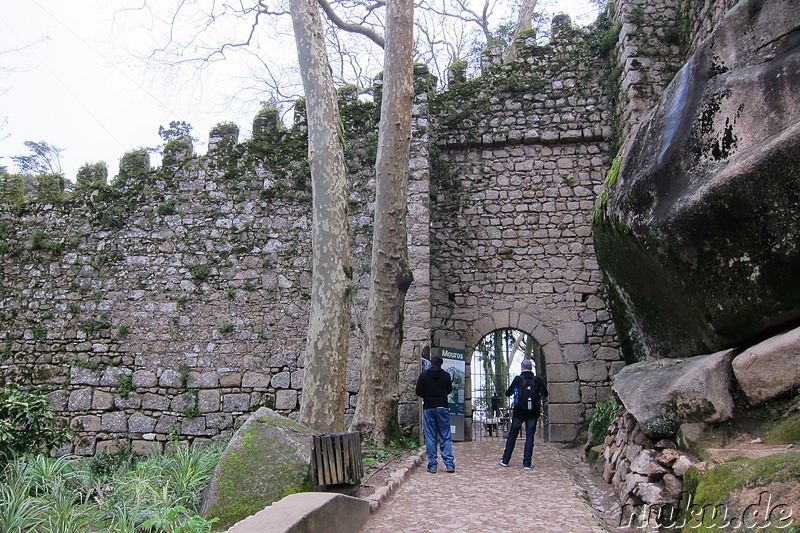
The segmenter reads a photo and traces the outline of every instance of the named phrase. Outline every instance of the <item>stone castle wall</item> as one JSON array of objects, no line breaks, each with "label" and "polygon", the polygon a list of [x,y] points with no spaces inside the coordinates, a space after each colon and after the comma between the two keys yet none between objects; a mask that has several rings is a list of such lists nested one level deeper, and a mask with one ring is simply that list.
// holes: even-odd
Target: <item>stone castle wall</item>
[{"label": "stone castle wall", "polygon": [[635,125],[639,123],[658,101],[663,90],[700,42],[706,38],[728,10],[736,4],[736,0],[663,0],[656,2],[641,0],[616,0],[609,3],[609,27],[616,36],[613,54],[614,62],[610,74],[615,89],[612,97],[616,103],[615,124],[619,140],[624,139]]},{"label": "stone castle wall", "polygon": [[[48,394],[52,406],[81,437],[71,450],[85,455],[130,439],[137,450],[172,438],[207,439],[229,431],[260,405],[295,414],[302,399],[303,365],[310,285],[310,205],[302,120],[285,132],[257,116],[253,139],[240,143],[213,133],[208,156],[196,157],[185,147],[167,147],[162,168],[121,164],[120,178],[110,187],[85,187],[66,201],[5,204],[0,212],[0,380],[36,384]],[[611,377],[622,365],[591,238],[591,213],[616,150],[615,115],[634,123],[639,108],[618,97],[611,73],[614,57],[621,59],[617,70],[652,69],[651,88],[668,82],[667,69],[633,61],[623,50],[632,37],[621,37],[610,66],[596,48],[592,32],[573,29],[566,18],[555,19],[551,44],[538,47],[530,37],[513,65],[502,65],[489,53],[482,77],[468,81],[453,78],[446,93],[427,93],[431,81],[420,72],[412,144],[409,216],[409,260],[415,277],[407,299],[402,352],[400,422],[408,428],[417,425],[417,403],[413,391],[421,350],[455,341],[470,350],[485,335],[503,327],[531,333],[541,347],[540,358],[551,392],[548,416],[552,440],[574,441],[590,418],[594,402],[607,396]],[[345,129],[354,136],[347,143],[354,282],[353,326],[347,374],[348,410],[357,402],[361,340],[369,277],[376,109],[349,96],[342,102]],[[622,4],[617,13],[628,13],[634,1]]]}]

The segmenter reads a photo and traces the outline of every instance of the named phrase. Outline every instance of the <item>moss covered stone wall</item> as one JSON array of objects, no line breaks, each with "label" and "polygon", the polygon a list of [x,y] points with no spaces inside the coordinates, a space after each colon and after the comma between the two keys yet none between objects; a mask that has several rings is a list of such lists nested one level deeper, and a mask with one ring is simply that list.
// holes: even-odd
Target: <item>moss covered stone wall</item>
[{"label": "moss covered stone wall", "polygon": [[[20,180],[3,177],[0,225],[0,379],[43,386],[54,408],[81,438],[69,450],[86,455],[130,439],[139,450],[172,438],[207,439],[228,431],[261,405],[285,414],[297,413],[302,396],[303,365],[310,287],[310,192],[301,101],[295,126],[286,131],[269,109],[255,117],[252,139],[240,143],[236,126],[224,123],[211,131],[208,154],[198,158],[185,138],[165,146],[161,167],[151,168],[147,152],[137,151],[124,155],[119,176],[108,186],[83,178],[74,193],[28,201]],[[550,44],[540,46],[531,33],[523,37],[516,62],[503,66],[496,51],[487,51],[481,77],[470,81],[455,75],[446,92],[435,92],[435,81],[418,67],[409,195],[409,261],[415,277],[407,299],[402,350],[400,421],[407,429],[419,423],[413,387],[421,350],[448,337],[471,347],[494,329],[513,327],[534,335],[542,348],[551,395],[549,414],[553,440],[574,440],[589,420],[594,402],[606,397],[611,375],[622,366],[592,242],[589,216],[615,153],[619,120],[633,123],[636,114],[619,110],[626,93],[616,82],[635,66],[660,84],[668,78],[669,62],[635,61],[627,46],[634,36],[614,24],[632,16],[643,25],[667,27],[675,8],[663,15],[629,0],[591,28],[578,31],[564,16],[555,19]],[[362,324],[366,308],[372,226],[373,167],[377,137],[377,105],[360,102],[351,89],[341,92],[348,162],[354,281],[353,322],[347,381],[350,411],[357,401]],[[698,36],[713,16],[696,17]]]}]

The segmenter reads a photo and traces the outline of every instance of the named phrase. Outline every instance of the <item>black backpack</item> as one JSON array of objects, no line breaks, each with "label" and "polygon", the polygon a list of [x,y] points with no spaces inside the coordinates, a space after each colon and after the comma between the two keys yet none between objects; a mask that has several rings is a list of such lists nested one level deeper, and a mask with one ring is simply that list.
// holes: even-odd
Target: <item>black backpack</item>
[{"label": "black backpack", "polygon": [[518,402],[517,404],[520,410],[524,412],[539,412],[540,409],[539,404],[540,391],[535,375],[533,379],[522,378],[521,383],[518,388]]}]

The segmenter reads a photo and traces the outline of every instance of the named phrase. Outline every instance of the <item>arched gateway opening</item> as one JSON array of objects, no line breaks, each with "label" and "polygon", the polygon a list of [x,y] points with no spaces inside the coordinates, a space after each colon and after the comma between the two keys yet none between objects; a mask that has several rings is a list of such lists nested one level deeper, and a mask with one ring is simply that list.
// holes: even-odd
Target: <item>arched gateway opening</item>
[{"label": "arched gateway opening", "polygon": [[[510,425],[513,396],[506,397],[507,390],[514,377],[521,372],[520,364],[525,359],[530,359],[533,364],[533,372],[547,382],[546,366],[541,345],[533,335],[517,329],[506,328],[495,330],[486,335],[473,347],[467,374],[467,401],[465,437],[469,440],[484,440],[505,439]],[[544,403],[536,438],[549,441],[548,414],[547,403]]]}]

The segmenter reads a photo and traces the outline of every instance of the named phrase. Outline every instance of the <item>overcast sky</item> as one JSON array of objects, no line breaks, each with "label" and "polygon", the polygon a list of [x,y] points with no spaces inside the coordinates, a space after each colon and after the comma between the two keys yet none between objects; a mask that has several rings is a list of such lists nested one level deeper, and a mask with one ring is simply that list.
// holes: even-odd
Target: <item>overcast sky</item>
[{"label": "overcast sky", "polygon": [[[239,82],[236,63],[228,61],[198,78],[197,74],[178,77],[162,68],[147,66],[134,56],[150,45],[145,28],[120,27],[119,6],[124,2],[109,0],[0,0],[0,165],[16,171],[10,156],[29,154],[23,141],[44,141],[63,149],[62,164],[66,177],[74,181],[79,166],[104,160],[109,166],[110,179],[116,175],[119,158],[129,150],[160,145],[159,126],[167,127],[170,121],[186,121],[194,127],[193,136],[200,138],[194,149],[204,154],[209,130],[219,122],[235,122],[243,130],[240,139],[248,134],[260,102],[230,102]],[[578,15],[592,10],[586,0],[552,0],[558,4],[557,10]]]}]

